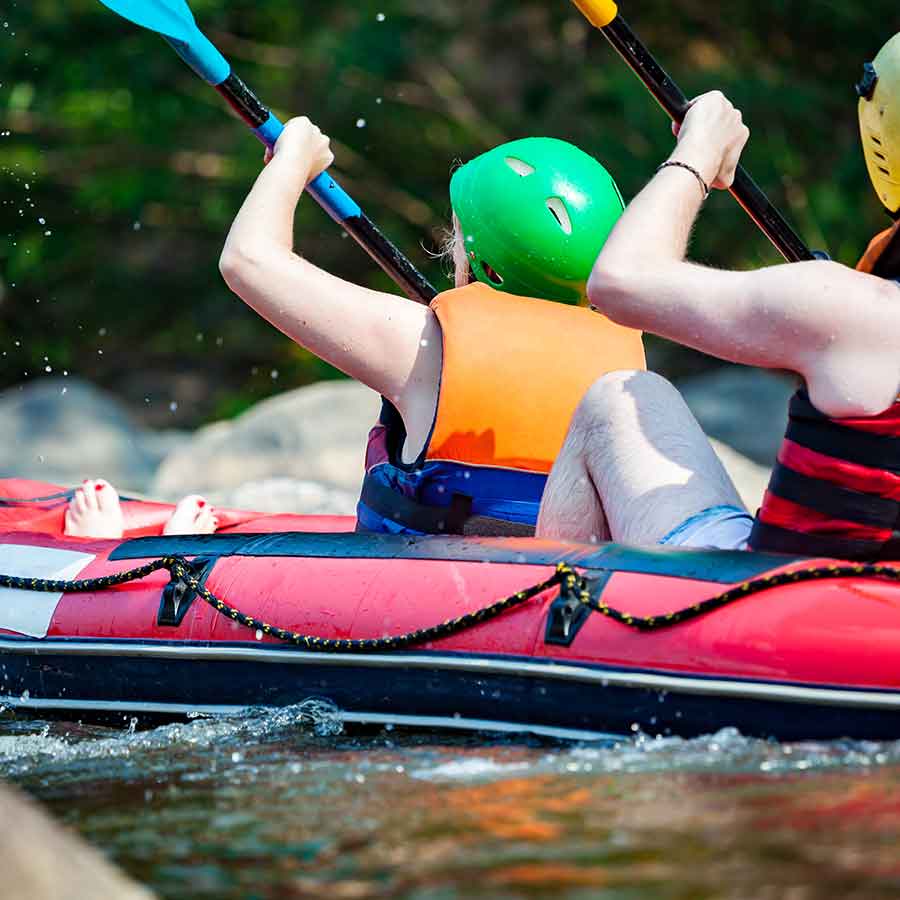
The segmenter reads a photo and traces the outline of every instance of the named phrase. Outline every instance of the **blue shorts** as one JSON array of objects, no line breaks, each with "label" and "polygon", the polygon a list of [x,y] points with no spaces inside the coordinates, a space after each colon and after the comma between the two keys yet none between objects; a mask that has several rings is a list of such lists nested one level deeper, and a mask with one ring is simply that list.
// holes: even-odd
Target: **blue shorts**
[{"label": "blue shorts", "polygon": [[731,505],[719,505],[702,511],[690,517],[675,528],[659,541],[660,545],[676,547],[736,550],[746,550],[754,518],[745,510]]}]

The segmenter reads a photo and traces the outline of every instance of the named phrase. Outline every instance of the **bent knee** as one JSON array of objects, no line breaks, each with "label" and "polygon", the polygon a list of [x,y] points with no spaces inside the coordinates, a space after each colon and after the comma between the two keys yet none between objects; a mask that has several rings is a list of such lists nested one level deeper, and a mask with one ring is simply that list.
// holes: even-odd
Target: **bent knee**
[{"label": "bent knee", "polygon": [[573,417],[573,426],[592,424],[615,413],[616,410],[626,407],[630,409],[636,404],[641,405],[661,399],[666,400],[678,395],[677,389],[665,378],[653,372],[642,370],[618,370],[603,375],[589,387],[577,408]]}]

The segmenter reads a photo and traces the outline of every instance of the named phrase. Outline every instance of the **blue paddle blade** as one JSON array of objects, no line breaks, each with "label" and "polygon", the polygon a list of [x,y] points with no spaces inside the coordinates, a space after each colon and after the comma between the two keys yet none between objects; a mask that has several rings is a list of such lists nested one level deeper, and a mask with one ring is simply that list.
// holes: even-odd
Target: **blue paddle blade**
[{"label": "blue paddle blade", "polygon": [[192,11],[184,0],[99,0],[110,10],[139,26],[158,33],[168,41],[185,62],[210,84],[217,85],[227,78],[231,70],[227,61],[202,33],[197,26]]},{"label": "blue paddle blade", "polygon": [[154,31],[171,40],[188,42],[197,30],[194,17],[185,0],[99,0],[108,8],[122,17],[144,28]]}]

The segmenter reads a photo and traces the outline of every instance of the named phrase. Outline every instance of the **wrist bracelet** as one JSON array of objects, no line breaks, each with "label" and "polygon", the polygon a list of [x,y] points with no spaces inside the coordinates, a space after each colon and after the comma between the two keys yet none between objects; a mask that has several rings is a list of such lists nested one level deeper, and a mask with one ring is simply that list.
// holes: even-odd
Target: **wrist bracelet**
[{"label": "wrist bracelet", "polygon": [[667,167],[677,167],[685,169],[695,176],[701,186],[704,193],[704,200],[710,195],[710,188],[705,181],[698,170],[687,163],[676,160],[669,160],[660,165],[656,171],[658,172]]}]

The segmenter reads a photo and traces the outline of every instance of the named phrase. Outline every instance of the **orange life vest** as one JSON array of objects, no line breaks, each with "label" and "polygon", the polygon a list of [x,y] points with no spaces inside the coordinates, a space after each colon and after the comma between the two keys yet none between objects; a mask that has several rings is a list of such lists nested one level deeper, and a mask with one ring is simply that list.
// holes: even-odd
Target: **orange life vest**
[{"label": "orange life vest", "polygon": [[388,407],[370,436],[364,485],[358,511],[359,527],[376,531],[443,532],[511,531],[519,534],[533,530],[546,477],[563,444],[573,412],[590,385],[605,372],[646,366],[640,333],[617,325],[599,314],[584,308],[506,294],[479,283],[442,293],[431,303],[442,329],[443,361],[437,408],[431,435],[419,459],[411,465],[401,463],[400,452],[405,436],[396,411]]},{"label": "orange life vest", "polygon": [[895,279],[900,278],[900,220],[891,227],[880,233],[873,238],[856,267],[858,271]]},{"label": "orange life vest", "polygon": [[[805,390],[800,390],[791,401],[788,427],[748,544],[752,549],[849,559],[900,559],[900,400],[877,416],[839,419],[828,418],[813,406]],[[900,279],[900,223],[875,237],[857,266],[857,270],[896,280]]]}]

